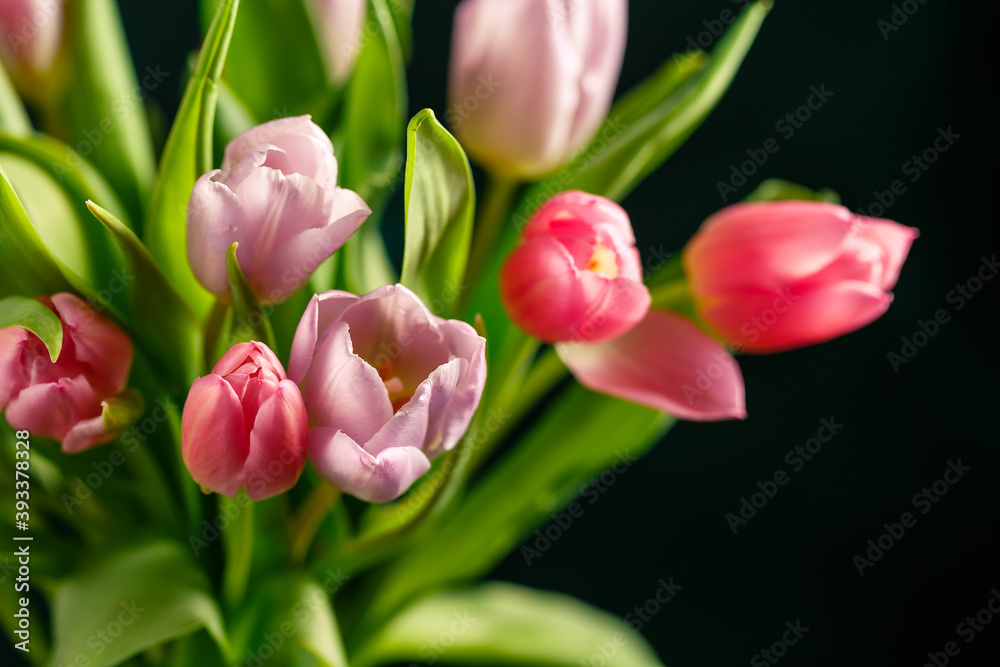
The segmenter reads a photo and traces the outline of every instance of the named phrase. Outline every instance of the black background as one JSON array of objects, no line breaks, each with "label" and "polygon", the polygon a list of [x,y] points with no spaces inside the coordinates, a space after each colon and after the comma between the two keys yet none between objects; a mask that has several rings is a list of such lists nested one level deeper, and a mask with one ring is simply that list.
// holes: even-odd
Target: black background
[{"label": "black background", "polygon": [[[730,201],[746,196],[762,178],[780,177],[816,188],[833,187],[851,209],[866,208],[898,178],[907,186],[884,216],[921,229],[887,315],[862,331],[819,347],[773,356],[742,359],[750,418],[744,422],[678,425],[652,453],[618,480],[531,566],[515,551],[493,576],[571,594],[622,616],[654,595],[661,577],[684,587],[642,630],[665,663],[672,665],[737,665],[779,640],[789,620],[810,629],[780,662],[789,665],[880,664],[923,665],[950,640],[961,646],[953,665],[993,665],[1000,645],[1000,618],[968,644],[955,634],[958,623],[983,607],[999,582],[998,543],[997,367],[993,324],[1000,279],[993,279],[960,312],[946,300],[950,289],[974,276],[982,260],[997,253],[996,217],[985,203],[997,187],[990,92],[997,78],[987,67],[987,20],[972,4],[927,0],[886,39],[878,24],[894,11],[890,1],[795,2],[778,0],[729,95],[690,141],[624,203],[637,229],[640,248],[679,249],[705,217],[724,205],[715,184],[771,136],[781,147]],[[632,0],[628,48],[619,93],[631,88],[738,2]],[[136,65],[179,69],[199,38],[194,0],[156,3],[122,0],[122,9]],[[446,69],[454,2],[417,0],[414,56],[410,69],[411,108],[446,112]],[[791,481],[735,536],[724,518],[778,470],[790,471]],[[916,513],[917,522],[862,578],[852,560],[907,510]],[[895,373],[886,357],[941,307],[952,317],[914,358]],[[832,417],[845,428],[797,473],[784,461],[785,453],[815,435],[822,419]],[[923,516],[910,500],[959,459],[972,469]],[[775,131],[775,122],[807,101],[811,86],[824,86],[834,95],[788,140]],[[915,183],[902,171],[905,161],[931,147],[940,127],[962,135]],[[169,116],[176,107],[179,91],[165,86],[152,94]]]}]

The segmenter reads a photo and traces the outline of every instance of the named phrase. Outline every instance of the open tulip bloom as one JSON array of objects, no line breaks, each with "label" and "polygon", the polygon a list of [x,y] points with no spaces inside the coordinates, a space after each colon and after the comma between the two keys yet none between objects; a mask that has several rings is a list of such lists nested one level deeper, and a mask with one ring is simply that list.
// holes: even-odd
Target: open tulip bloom
[{"label": "open tulip bloom", "polygon": [[[751,2],[706,70],[695,53],[669,60],[655,80],[612,108],[626,37],[627,1],[463,0],[456,9],[446,124],[425,109],[406,125],[403,70],[412,4],[331,0],[279,3],[203,0],[214,13],[158,164],[141,107],[83,156],[72,149],[137,86],[117,17],[101,1],[87,0],[87,19],[64,2],[0,1],[0,27],[17,37],[0,47],[0,381],[5,495],[18,494],[17,528],[35,536],[31,573],[47,583],[2,600],[14,648],[48,664],[172,664],[374,665],[421,659],[428,628],[465,604],[494,629],[455,637],[456,653],[485,663],[590,664],[590,649],[569,636],[605,637],[629,630],[622,621],[577,602],[513,586],[475,586],[480,578],[625,450],[645,453],[676,420],[704,421],[748,418],[739,354],[779,352],[817,344],[866,326],[885,313],[917,230],[861,215],[797,186],[773,181],[746,202],[710,212],[687,246],[655,268],[643,260],[623,197],[662,162],[723,94],[770,7]],[[403,200],[403,261],[391,261],[379,221]],[[645,642],[629,635],[620,664],[654,664]],[[86,648],[111,619],[123,633],[96,653]],[[478,204],[468,154],[487,172],[487,191]],[[271,43],[271,25],[296,32],[292,43]],[[678,93],[671,76],[696,82]],[[625,115],[629,131],[608,131]]]}]

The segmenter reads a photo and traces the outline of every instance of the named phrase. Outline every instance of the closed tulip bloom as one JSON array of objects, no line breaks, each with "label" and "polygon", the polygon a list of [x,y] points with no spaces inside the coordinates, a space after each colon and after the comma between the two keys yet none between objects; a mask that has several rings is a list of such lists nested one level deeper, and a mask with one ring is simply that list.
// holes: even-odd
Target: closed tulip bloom
[{"label": "closed tulip bloom", "polygon": [[205,174],[197,181],[191,196],[187,224],[187,252],[194,274],[204,287],[221,298],[230,295],[226,258],[227,249],[238,241],[238,261],[258,299],[267,304],[282,302],[308,281],[316,267],[341,247],[369,215],[371,210],[356,193],[337,186],[338,168],[329,137],[306,116],[274,120],[246,131],[227,145],[222,168]]},{"label": "closed tulip bloom", "polygon": [[605,198],[581,192],[568,192],[556,196],[538,210],[525,227],[521,244],[507,259],[502,269],[500,287],[502,300],[510,317],[519,327],[546,342],[571,341],[605,341],[620,335],[642,321],[650,307],[651,297],[643,282],[643,269],[629,218],[621,207]]},{"label": "closed tulip bloom", "polygon": [[326,52],[331,78],[335,83],[341,84],[349,78],[363,43],[363,32],[367,6],[367,0],[315,0],[319,23],[319,30],[322,44]]},{"label": "closed tulip bloom", "polygon": [[455,446],[466,431],[482,395],[486,376],[485,342],[468,323],[435,317],[412,291],[400,285],[390,285],[361,296],[335,290],[314,297],[301,320],[294,339],[289,367],[290,377],[301,385],[310,417],[310,458],[316,471],[338,488],[368,502],[386,502],[399,496],[430,468],[432,459]]},{"label": "closed tulip bloom", "polygon": [[889,292],[896,283],[903,263],[918,231],[891,221],[857,216],[844,207],[828,203],[801,201],[738,204],[728,207],[708,219],[685,249],[683,258],[695,300],[702,316],[721,338],[752,352],[776,352],[826,341],[863,327],[884,314],[893,298]]},{"label": "closed tulip bloom", "polygon": [[0,0],[0,57],[5,65],[19,79],[24,76],[37,77],[44,75],[51,67],[58,53],[62,37],[63,9],[61,0]]},{"label": "closed tulip bloom", "polygon": [[450,109],[447,118],[466,150],[485,167],[502,176],[532,180],[546,175],[569,161],[593,136],[608,113],[622,65],[627,33],[627,0],[464,0],[456,10],[450,67]]},{"label": "closed tulip bloom", "polygon": [[287,378],[283,367],[272,351],[261,342],[235,344],[216,364],[211,374],[196,380],[189,393],[182,416],[182,453],[185,464],[192,477],[205,489],[232,498],[243,486],[252,500],[260,500],[282,493],[295,485],[305,465],[307,454],[308,422],[302,396],[297,385]]},{"label": "closed tulip bloom", "polygon": [[88,305],[72,294],[62,293],[38,299],[59,316],[63,331],[63,341],[59,357],[52,363],[48,350],[38,337],[21,327],[0,328],[0,410],[6,408],[6,417],[12,428],[27,430],[35,435],[61,441],[64,453],[76,453],[113,439],[118,433],[105,431],[102,416],[103,402],[126,390],[133,354],[131,341],[113,322],[99,315]]}]

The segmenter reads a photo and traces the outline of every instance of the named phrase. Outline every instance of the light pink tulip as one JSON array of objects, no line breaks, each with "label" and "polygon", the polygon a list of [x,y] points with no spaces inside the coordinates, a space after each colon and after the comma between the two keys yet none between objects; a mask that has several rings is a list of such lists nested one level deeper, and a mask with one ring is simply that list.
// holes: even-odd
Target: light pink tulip
[{"label": "light pink tulip", "polygon": [[62,38],[63,8],[60,0],[0,0],[0,60],[16,75],[23,73],[35,77],[46,74],[56,58]]},{"label": "light pink tulip", "polygon": [[702,332],[695,324],[677,314],[652,310],[640,324],[618,338],[605,342],[593,344],[560,343],[555,346],[558,354],[579,382],[592,390],[620,397],[670,414],[679,418],[696,421],[738,419],[746,418],[743,379],[736,361],[725,348]]},{"label": "light pink tulip", "polygon": [[485,341],[469,324],[434,316],[413,292],[400,285],[382,287],[362,297],[334,290],[314,297],[302,318],[294,339],[289,366],[290,375],[303,389],[310,420],[310,458],[317,472],[337,487],[368,502],[386,502],[401,495],[430,468],[430,460],[455,446],[466,431],[482,395],[486,378]]},{"label": "light pink tulip", "polygon": [[293,488],[304,468],[307,455],[308,421],[302,396],[297,385],[286,377],[284,369],[271,350],[261,342],[235,344],[216,364],[212,373],[195,381],[188,395],[182,418],[182,453],[185,464],[192,477],[204,488],[232,498],[243,486],[252,500],[262,500]]},{"label": "light pink tulip", "polygon": [[567,341],[601,341],[613,338],[632,328],[645,317],[651,302],[649,291],[643,283],[643,270],[629,218],[621,207],[605,198],[580,192],[568,192],[556,196],[535,213],[524,230],[521,244],[507,259],[502,269],[500,286],[502,300],[512,320],[526,331],[546,342]]},{"label": "light pink tulip", "polygon": [[187,254],[196,278],[211,292],[222,298],[230,293],[225,254],[233,243],[238,241],[237,259],[258,299],[267,304],[283,301],[308,281],[316,267],[341,247],[369,215],[371,210],[356,193],[337,186],[338,168],[329,137],[306,116],[274,120],[246,131],[228,144],[221,170],[210,171],[197,181],[191,196],[187,225]]},{"label": "light pink tulip", "polygon": [[531,180],[546,175],[571,160],[593,136],[608,113],[622,64],[627,32],[627,0],[464,0],[456,9],[450,69],[450,107],[446,118],[470,155],[496,174]]},{"label": "light pink tulip", "polygon": [[34,435],[61,441],[64,453],[76,453],[113,439],[118,433],[104,431],[101,403],[126,389],[133,355],[131,340],[113,323],[99,314],[73,294],[61,293],[38,299],[57,314],[63,326],[63,342],[59,358],[53,363],[45,346],[35,335],[20,327],[0,328],[0,411],[6,407],[7,420],[13,428],[28,430]]},{"label": "light pink tulip", "polygon": [[874,321],[886,311],[893,297],[887,292],[894,286],[917,231],[888,220],[860,217],[841,206],[822,202],[784,201],[738,204],[726,208],[709,218],[685,249],[683,259],[701,315],[723,339],[752,352],[775,352],[818,343],[849,333]]},{"label": "light pink tulip", "polygon": [[321,41],[326,52],[331,78],[335,83],[342,84],[349,78],[364,41],[364,25],[366,17],[367,0],[315,0],[318,16]]}]

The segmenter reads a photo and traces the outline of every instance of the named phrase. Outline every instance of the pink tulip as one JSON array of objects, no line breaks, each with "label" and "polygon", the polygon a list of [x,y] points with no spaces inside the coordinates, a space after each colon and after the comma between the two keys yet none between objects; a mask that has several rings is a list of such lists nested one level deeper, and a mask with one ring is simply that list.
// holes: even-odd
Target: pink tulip
[{"label": "pink tulip", "polygon": [[182,418],[182,453],[185,464],[192,477],[204,488],[232,498],[243,486],[252,500],[260,500],[282,493],[295,485],[305,465],[308,439],[308,421],[301,393],[297,385],[286,377],[284,369],[271,350],[261,342],[235,344],[216,364],[212,373],[195,381],[188,395]]},{"label": "pink tulip", "polygon": [[238,242],[238,261],[257,297],[265,304],[282,302],[307,282],[316,267],[341,247],[369,215],[371,211],[356,193],[337,186],[338,167],[329,138],[306,116],[274,120],[246,131],[228,144],[221,170],[210,171],[197,181],[191,196],[187,225],[187,248],[189,261],[198,280],[211,292],[222,298],[230,293],[225,254],[233,242]]},{"label": "pink tulip", "polygon": [[784,201],[778,202],[737,204],[724,209],[707,220],[684,251],[684,262],[701,315],[723,339],[752,352],[776,352],[826,341],[863,327],[884,314],[893,298],[888,291],[896,284],[901,268],[918,231],[891,221],[857,216],[842,206],[819,202]]},{"label": "pink tulip", "polygon": [[62,38],[63,8],[61,0],[0,0],[0,60],[16,75],[23,73],[37,78],[47,73],[56,58]]},{"label": "pink tulip", "polygon": [[72,294],[61,293],[38,299],[59,316],[63,330],[62,349],[56,362],[52,362],[47,348],[35,335],[20,327],[0,328],[0,410],[6,407],[7,419],[12,428],[26,430],[35,435],[61,441],[64,453],[77,453],[113,439],[118,433],[105,431],[102,416],[103,402],[126,390],[133,353],[130,339],[111,321],[99,315],[88,305]]},{"label": "pink tulip", "polygon": [[450,109],[446,117],[468,153],[492,171],[505,176],[533,180],[550,173],[567,162],[590,141],[608,113],[623,60],[627,28],[627,0],[464,0],[456,10],[450,69]]},{"label": "pink tulip", "polygon": [[501,298],[512,320],[526,331],[546,342],[567,341],[605,341],[626,332],[645,317],[651,302],[649,291],[643,283],[643,270],[629,218],[623,209],[610,200],[580,192],[568,192],[556,196],[535,213],[524,230],[521,244],[507,259],[501,272]]},{"label": "pink tulip", "polygon": [[337,487],[368,502],[385,502],[398,497],[430,468],[430,460],[455,446],[464,434],[480,401],[486,378],[485,342],[469,324],[434,316],[412,291],[400,285],[382,287],[362,297],[334,290],[312,298],[295,334],[289,367],[290,375],[303,389],[310,418],[310,457],[317,472]]},{"label": "pink tulip", "polygon": [[331,78],[336,84],[343,84],[350,76],[364,40],[364,24],[366,16],[367,0],[316,0],[321,40],[326,52]]}]

